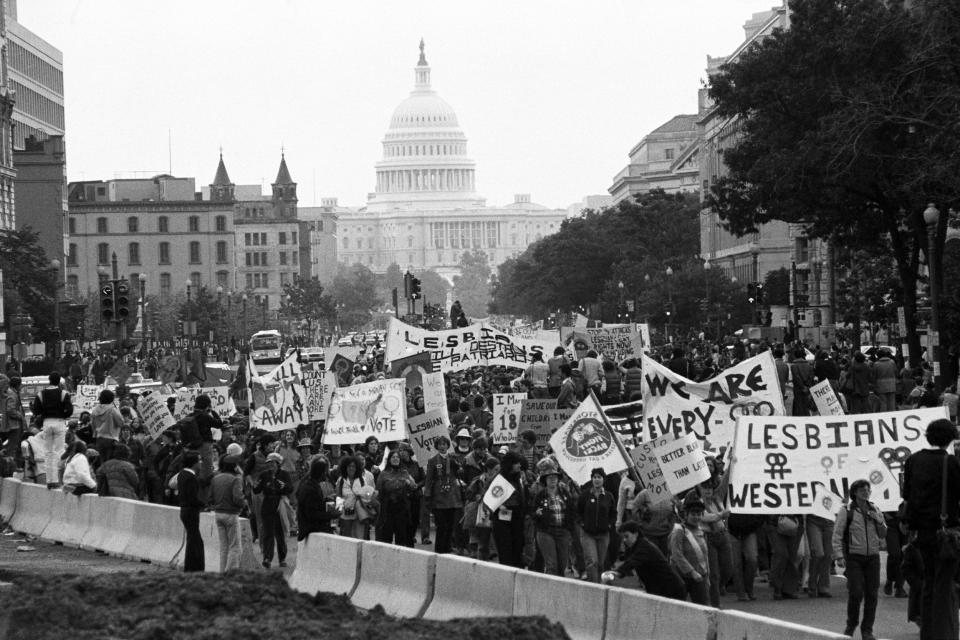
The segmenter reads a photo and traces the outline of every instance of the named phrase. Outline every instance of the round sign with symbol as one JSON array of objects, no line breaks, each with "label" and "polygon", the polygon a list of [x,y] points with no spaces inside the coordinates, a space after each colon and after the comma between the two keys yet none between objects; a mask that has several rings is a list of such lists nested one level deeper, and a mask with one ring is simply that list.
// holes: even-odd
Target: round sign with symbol
[{"label": "round sign with symbol", "polygon": [[612,439],[604,425],[595,418],[586,417],[576,421],[568,433],[565,442],[565,449],[570,456],[576,458],[586,458],[604,455],[613,444]]}]

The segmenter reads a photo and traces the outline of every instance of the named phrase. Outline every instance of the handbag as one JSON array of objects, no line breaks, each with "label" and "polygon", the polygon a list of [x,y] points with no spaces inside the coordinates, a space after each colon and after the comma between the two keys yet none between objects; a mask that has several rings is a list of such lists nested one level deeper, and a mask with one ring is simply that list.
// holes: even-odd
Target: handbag
[{"label": "handbag", "polygon": [[356,513],[358,521],[365,524],[372,523],[376,518],[379,512],[379,503],[376,499],[372,498],[368,501],[358,498],[356,502]]},{"label": "handbag", "polygon": [[786,536],[795,536],[800,526],[797,519],[791,516],[782,515],[778,517],[777,524],[777,533]]},{"label": "handbag", "polygon": [[947,504],[948,456],[944,455],[942,471],[941,504],[940,514],[941,528],[937,531],[938,551],[938,559],[951,561],[960,559],[960,527],[947,527],[946,524],[948,518],[947,511]]}]

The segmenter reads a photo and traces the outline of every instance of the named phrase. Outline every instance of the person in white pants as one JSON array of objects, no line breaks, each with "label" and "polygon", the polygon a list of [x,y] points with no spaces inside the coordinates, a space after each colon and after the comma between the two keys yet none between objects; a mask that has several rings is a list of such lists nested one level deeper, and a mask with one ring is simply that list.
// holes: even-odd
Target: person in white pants
[{"label": "person in white pants", "polygon": [[41,390],[31,403],[31,410],[36,419],[42,423],[41,437],[45,445],[45,467],[47,484],[48,488],[54,488],[60,485],[59,467],[62,455],[65,450],[65,438],[67,430],[67,419],[72,415],[73,407],[69,393],[60,387],[61,377],[58,372],[54,372],[49,375],[49,386]]}]

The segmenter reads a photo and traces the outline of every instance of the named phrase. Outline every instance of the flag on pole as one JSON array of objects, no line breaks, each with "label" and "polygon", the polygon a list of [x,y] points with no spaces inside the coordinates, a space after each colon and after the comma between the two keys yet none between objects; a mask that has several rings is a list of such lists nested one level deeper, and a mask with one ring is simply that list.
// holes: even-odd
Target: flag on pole
[{"label": "flag on pole", "polygon": [[505,478],[502,475],[498,474],[491,483],[483,498],[483,502],[491,511],[495,511],[507,501],[515,491],[513,485]]},{"label": "flag on pole", "polygon": [[591,394],[580,405],[562,427],[555,432],[550,440],[550,446],[564,472],[576,483],[585,485],[590,479],[590,471],[595,468],[601,468],[608,474],[628,469],[630,463],[615,439],[617,435],[611,430],[595,397]]}]

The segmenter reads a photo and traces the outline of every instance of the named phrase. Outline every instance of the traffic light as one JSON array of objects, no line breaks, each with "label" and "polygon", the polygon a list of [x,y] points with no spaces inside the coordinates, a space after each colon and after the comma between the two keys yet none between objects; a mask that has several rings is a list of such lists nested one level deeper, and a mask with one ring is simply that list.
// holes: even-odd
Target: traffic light
[{"label": "traffic light", "polygon": [[130,290],[128,281],[124,279],[117,282],[115,301],[115,307],[116,315],[118,320],[126,320],[130,313],[129,305],[130,301]]},{"label": "traffic light", "polygon": [[762,305],[764,302],[764,294],[763,287],[764,287],[763,283],[757,283],[755,292],[756,290],[757,303]]},{"label": "traffic light", "polygon": [[756,284],[752,283],[748,283],[747,288],[748,297],[748,301],[752,304],[758,301],[758,289]]},{"label": "traffic light", "polygon": [[405,299],[409,300],[411,296],[411,291],[410,282],[412,278],[412,274],[408,271],[404,275],[404,295]]},{"label": "traffic light", "polygon": [[104,320],[113,321],[116,314],[115,293],[113,283],[104,283],[100,289],[100,300],[101,314]]},{"label": "traffic light", "polygon": [[421,291],[421,280],[411,275],[410,282],[410,297],[415,300],[422,298]]}]

